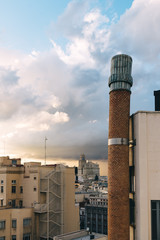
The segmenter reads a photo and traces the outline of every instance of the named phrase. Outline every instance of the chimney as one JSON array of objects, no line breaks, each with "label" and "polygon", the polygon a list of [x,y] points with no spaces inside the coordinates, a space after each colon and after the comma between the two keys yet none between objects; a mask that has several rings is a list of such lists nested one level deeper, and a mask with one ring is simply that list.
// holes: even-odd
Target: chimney
[{"label": "chimney", "polygon": [[155,101],[155,111],[160,111],[160,90],[156,90],[158,91],[154,91]]},{"label": "chimney", "polygon": [[110,94],[109,115],[109,125],[108,148],[108,240],[129,240],[129,148],[128,144],[129,138],[129,127],[130,105],[130,96],[131,92],[130,89],[133,83],[131,74],[132,62],[132,57],[122,54],[113,57],[111,61],[111,75],[109,79]]}]

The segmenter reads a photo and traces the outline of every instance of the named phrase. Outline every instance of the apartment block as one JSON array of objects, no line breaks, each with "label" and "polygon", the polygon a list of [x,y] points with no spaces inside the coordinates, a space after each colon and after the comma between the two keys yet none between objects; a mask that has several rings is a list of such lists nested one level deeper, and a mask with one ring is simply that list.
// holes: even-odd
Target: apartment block
[{"label": "apartment block", "polygon": [[132,115],[130,119],[130,193],[130,201],[131,205],[130,209],[131,211],[130,218],[130,240],[138,239],[155,240],[160,240],[160,219],[159,215],[160,211],[160,190],[159,186],[160,176],[160,134],[160,130],[159,126],[160,122],[160,108],[159,111],[139,111]]},{"label": "apartment block", "polygon": [[108,216],[107,211],[108,213],[108,202],[107,195],[102,195],[104,196],[91,196],[89,197],[89,201],[86,205],[85,203],[85,228],[89,228],[90,232],[93,232],[107,235],[108,233],[107,229],[108,227],[108,222],[107,220]]},{"label": "apartment block", "polygon": [[0,231],[0,240],[9,239],[18,240],[22,239],[27,240],[33,239],[37,240],[50,239],[57,235],[79,230],[79,205],[75,203],[74,172],[74,168],[67,167],[62,165],[42,165],[39,163],[32,162],[21,164],[21,159],[11,159],[8,157],[1,157],[0,160]]}]

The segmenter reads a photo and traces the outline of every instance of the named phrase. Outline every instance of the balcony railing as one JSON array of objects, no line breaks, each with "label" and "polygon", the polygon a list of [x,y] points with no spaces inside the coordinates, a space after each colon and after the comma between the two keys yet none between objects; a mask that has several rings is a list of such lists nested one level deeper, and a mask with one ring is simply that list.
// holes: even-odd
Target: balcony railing
[{"label": "balcony railing", "polygon": [[35,203],[34,206],[34,212],[40,213],[44,213],[47,212],[47,204],[41,204]]}]

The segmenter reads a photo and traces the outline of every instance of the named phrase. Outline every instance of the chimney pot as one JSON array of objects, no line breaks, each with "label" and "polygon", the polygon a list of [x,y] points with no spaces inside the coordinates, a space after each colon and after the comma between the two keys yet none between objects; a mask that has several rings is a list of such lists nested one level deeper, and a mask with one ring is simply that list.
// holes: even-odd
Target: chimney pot
[{"label": "chimney pot", "polygon": [[160,90],[156,90],[158,91],[154,91],[155,101],[155,111],[160,111]]}]

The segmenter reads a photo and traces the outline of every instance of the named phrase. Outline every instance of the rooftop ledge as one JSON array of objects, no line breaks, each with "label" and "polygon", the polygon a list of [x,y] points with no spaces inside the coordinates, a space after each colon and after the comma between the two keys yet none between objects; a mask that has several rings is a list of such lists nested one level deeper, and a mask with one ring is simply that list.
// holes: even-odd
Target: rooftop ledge
[{"label": "rooftop ledge", "polygon": [[145,113],[148,114],[146,113],[150,114],[148,113],[156,114],[160,114],[160,111],[138,111],[132,114],[131,115],[131,116],[134,115],[141,113]]}]

